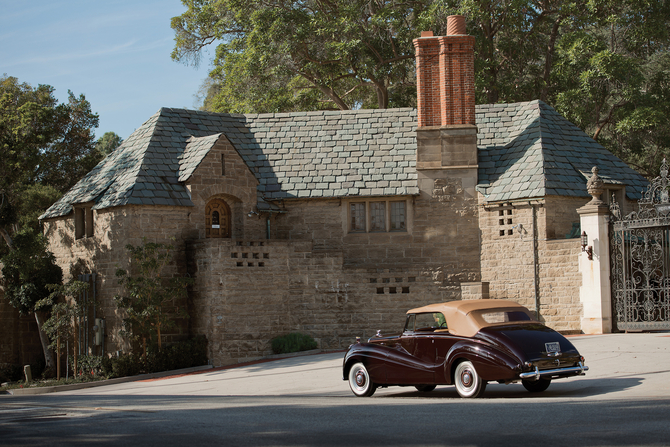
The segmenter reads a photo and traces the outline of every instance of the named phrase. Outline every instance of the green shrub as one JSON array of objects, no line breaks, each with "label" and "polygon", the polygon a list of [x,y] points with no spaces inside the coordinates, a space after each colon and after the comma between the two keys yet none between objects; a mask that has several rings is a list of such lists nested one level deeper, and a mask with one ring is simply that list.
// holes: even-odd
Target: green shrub
[{"label": "green shrub", "polygon": [[310,335],[299,333],[289,333],[289,334],[272,339],[272,349],[275,354],[280,354],[297,352],[315,349],[317,348],[317,343]]},{"label": "green shrub", "polygon": [[[88,378],[97,377],[104,375],[102,367],[103,356],[87,355],[79,355],[77,365],[78,370],[74,376],[77,377],[84,377]],[[69,365],[73,368],[74,362],[73,356],[68,356]]]},{"label": "green shrub", "polygon": [[130,376],[145,373],[152,373],[199,366],[207,364],[207,339],[203,336],[199,336],[192,339],[166,346],[162,350],[150,351],[144,357],[131,353],[109,358],[102,359],[101,365],[102,373],[109,378]]}]

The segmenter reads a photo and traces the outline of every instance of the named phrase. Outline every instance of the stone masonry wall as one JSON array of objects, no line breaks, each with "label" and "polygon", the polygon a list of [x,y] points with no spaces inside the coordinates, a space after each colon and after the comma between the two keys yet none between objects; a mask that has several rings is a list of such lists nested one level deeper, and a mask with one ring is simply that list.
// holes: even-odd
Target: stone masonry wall
[{"label": "stone masonry wall", "polygon": [[[490,298],[511,299],[533,310],[535,309],[534,276],[533,211],[530,205],[521,203],[510,205],[489,207],[480,210],[480,220],[482,243],[482,281],[489,282],[489,290]],[[580,332],[581,304],[579,300],[579,288],[582,282],[578,270],[578,256],[581,251],[580,239],[548,239],[546,235],[550,229],[566,227],[571,220],[571,215],[559,222],[554,217],[556,212],[548,209],[552,202],[536,203],[538,235],[537,260],[539,268],[537,282],[539,298],[540,320],[554,329],[567,332]],[[568,206],[564,201],[558,200],[560,206]]]},{"label": "stone masonry wall", "polygon": [[479,240],[476,203],[466,192],[475,188],[447,170],[422,172],[420,196],[393,197],[392,201],[405,199],[407,208],[407,232],[350,233],[347,226],[349,201],[377,201],[385,198],[287,200],[283,203],[286,213],[271,217],[270,241],[260,231],[255,239],[201,239],[188,242],[189,271],[196,279],[193,296],[192,331],[208,335],[211,359],[215,365],[246,361],[270,354],[270,339],[296,330],[314,336],[322,349],[344,349],[358,336],[369,337],[379,329],[384,333],[399,333],[403,325],[405,312],[411,308],[461,298],[461,282],[479,281]]},{"label": "stone masonry wall", "polygon": [[407,270],[351,268],[344,267],[342,253],[315,251],[311,242],[293,242],[277,240],[257,240],[235,241],[224,239],[205,239],[189,244],[190,272],[195,278],[197,292],[194,296],[192,325],[194,333],[208,335],[210,360],[217,366],[256,359],[272,353],[270,341],[274,337],[295,331],[313,335],[321,349],[344,349],[359,336],[365,339],[375,334],[378,329],[386,334],[399,333],[404,325],[404,314],[408,309],[431,302],[439,292],[440,283],[422,274],[420,269]]},{"label": "stone masonry wall", "polygon": [[[96,293],[97,297],[96,318],[105,318],[106,328],[104,352],[130,349],[119,334],[123,316],[114,302],[112,297],[123,292],[115,276],[117,268],[128,268],[129,260],[125,247],[128,243],[137,246],[142,244],[144,239],[150,242],[173,244],[175,248],[175,260],[167,268],[166,275],[173,275],[185,271],[185,253],[183,235],[188,233],[193,226],[189,212],[190,208],[161,206],[128,206],[98,211],[94,211],[94,236],[87,238],[75,239],[73,215],[44,222],[45,234],[49,240],[49,248],[54,254],[59,265],[63,268],[65,281],[82,273],[96,273]],[[168,335],[167,341],[184,337],[187,328],[183,327],[174,334]],[[94,348],[97,355],[101,352],[100,348]]]},{"label": "stone masonry wall", "polygon": [[578,258],[582,255],[581,250],[580,239],[557,239],[541,241],[538,256],[541,261],[539,267],[540,305],[540,313],[547,325],[558,331],[569,333],[581,332],[581,324],[582,306],[579,296],[579,289],[581,285],[581,274],[578,267]]},{"label": "stone masonry wall", "polygon": [[[46,222],[45,231],[59,263],[69,275],[92,272],[97,274],[98,315],[106,318],[107,327],[105,352],[130,348],[119,335],[122,318],[113,301],[113,296],[121,291],[114,275],[117,268],[128,266],[125,244],[139,245],[143,240],[174,243],[177,256],[167,275],[188,270],[197,280],[189,301],[190,318],[168,341],[190,334],[206,334],[210,342],[210,355],[214,364],[228,364],[269,354],[271,338],[292,331],[303,331],[315,337],[323,349],[345,349],[357,336],[370,337],[379,329],[386,333],[398,333],[403,325],[405,312],[412,307],[461,298],[461,282],[480,281],[478,217],[472,170],[443,168],[422,170],[419,176],[420,195],[396,197],[357,197],[338,199],[289,199],[279,203],[285,214],[255,214],[257,181],[223,135],[187,182],[195,207],[127,206],[94,212],[95,230],[93,237],[75,240],[73,217],[68,216]],[[405,200],[407,232],[350,233],[348,228],[350,201]],[[226,201],[231,209],[232,239],[205,239],[204,210],[208,201],[216,197]]]},{"label": "stone masonry wall", "polygon": [[573,198],[554,196],[545,197],[546,211],[546,227],[547,225],[546,236],[547,239],[565,239],[567,234],[571,232],[573,224],[579,225],[580,217],[576,210],[589,202],[590,198]]}]

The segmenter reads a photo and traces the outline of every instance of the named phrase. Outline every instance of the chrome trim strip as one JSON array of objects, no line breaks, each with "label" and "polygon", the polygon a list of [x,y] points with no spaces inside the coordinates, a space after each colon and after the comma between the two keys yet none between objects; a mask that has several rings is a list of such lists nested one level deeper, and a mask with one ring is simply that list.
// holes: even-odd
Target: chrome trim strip
[{"label": "chrome trim strip", "polygon": [[520,378],[525,380],[532,379],[536,380],[544,376],[550,376],[568,373],[574,373],[577,375],[583,375],[585,371],[588,371],[588,366],[584,366],[582,362],[579,362],[579,366],[573,367],[560,368],[540,371],[536,366],[534,371],[522,373],[519,376]]}]

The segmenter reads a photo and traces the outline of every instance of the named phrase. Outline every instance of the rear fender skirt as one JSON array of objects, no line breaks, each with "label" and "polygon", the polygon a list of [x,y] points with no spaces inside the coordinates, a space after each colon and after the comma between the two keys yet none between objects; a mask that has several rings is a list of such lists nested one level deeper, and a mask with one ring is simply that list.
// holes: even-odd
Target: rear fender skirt
[{"label": "rear fender skirt", "polygon": [[508,353],[500,351],[491,346],[479,343],[466,341],[455,344],[450,350],[447,355],[444,367],[445,375],[445,379],[450,385],[452,382],[452,373],[453,369],[460,359],[466,359],[472,362],[482,379],[488,381],[505,381],[516,380],[520,371],[521,361],[512,357]]}]

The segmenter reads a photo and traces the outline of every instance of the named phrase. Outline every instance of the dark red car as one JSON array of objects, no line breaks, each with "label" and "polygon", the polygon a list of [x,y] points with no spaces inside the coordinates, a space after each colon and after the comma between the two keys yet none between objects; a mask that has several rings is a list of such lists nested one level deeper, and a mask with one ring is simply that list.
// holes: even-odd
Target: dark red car
[{"label": "dark red car", "polygon": [[351,389],[356,396],[371,396],[378,387],[399,386],[415,386],[419,391],[430,392],[438,385],[455,385],[460,396],[469,398],[482,396],[488,382],[513,383],[520,381],[529,392],[545,391],[553,379],[582,375],[588,370],[578,351],[564,336],[540,323],[528,309],[512,301],[504,300],[464,300],[430,305],[408,311],[403,334],[383,337],[379,332],[366,343],[358,341],[349,348],[343,361],[343,380],[348,380]]}]

